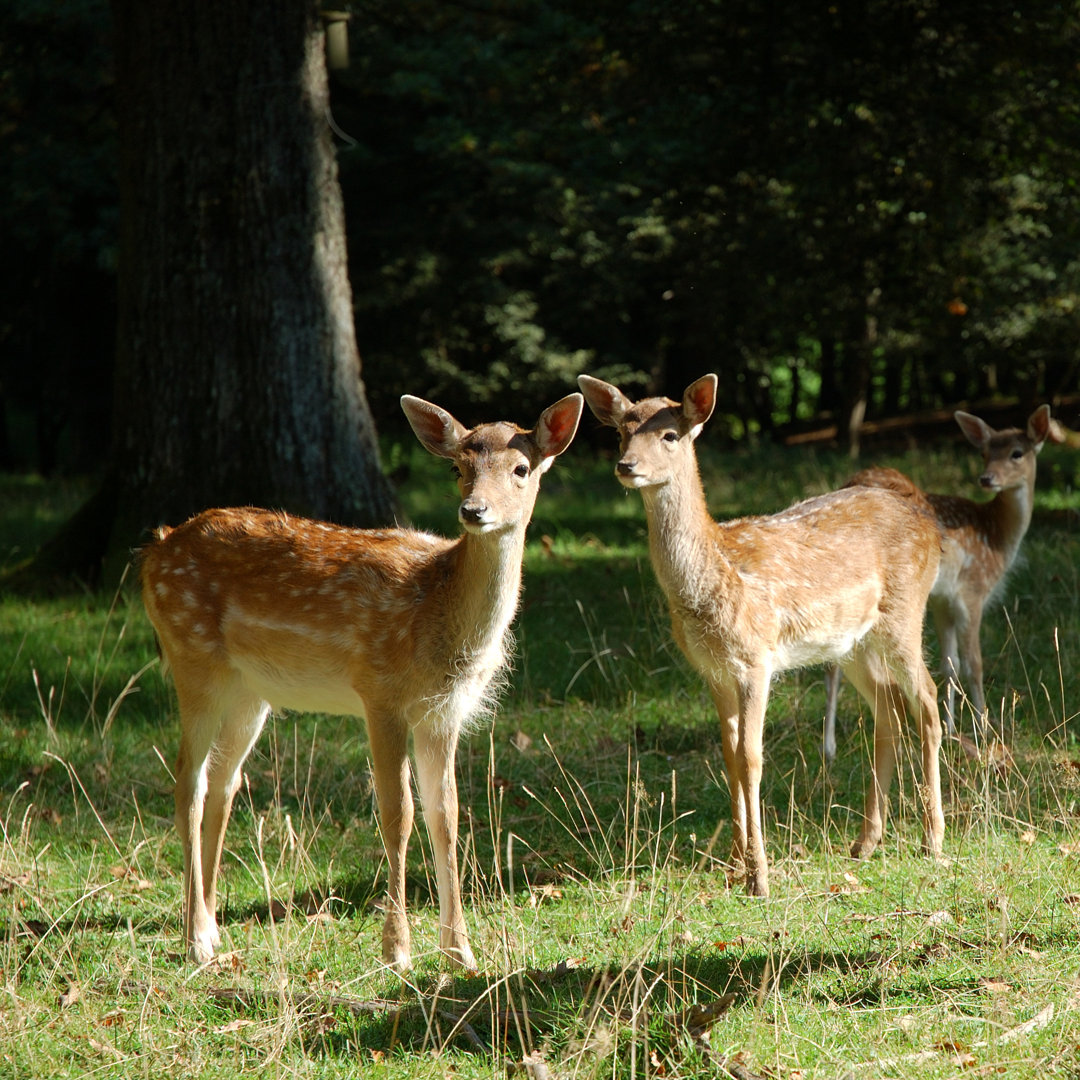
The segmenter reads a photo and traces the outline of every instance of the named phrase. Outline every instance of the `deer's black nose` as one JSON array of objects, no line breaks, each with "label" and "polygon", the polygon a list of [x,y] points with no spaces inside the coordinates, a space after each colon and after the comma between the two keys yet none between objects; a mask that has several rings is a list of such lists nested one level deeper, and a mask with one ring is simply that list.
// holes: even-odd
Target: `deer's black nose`
[{"label": "deer's black nose", "polygon": [[616,472],[620,475],[632,475],[636,468],[636,461],[632,459],[626,459],[624,458],[617,463],[616,468]]},{"label": "deer's black nose", "polygon": [[487,508],[485,504],[471,500],[467,500],[460,505],[459,515],[462,521],[471,523],[478,524],[483,520],[487,512]]}]

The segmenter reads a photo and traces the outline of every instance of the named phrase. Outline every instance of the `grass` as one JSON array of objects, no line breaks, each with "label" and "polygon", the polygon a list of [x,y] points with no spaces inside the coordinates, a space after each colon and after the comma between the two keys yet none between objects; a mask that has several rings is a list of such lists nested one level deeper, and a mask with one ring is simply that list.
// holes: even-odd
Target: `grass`
[{"label": "grass", "polygon": [[[402,980],[379,964],[383,872],[362,723],[343,717],[275,717],[252,755],[227,841],[222,907],[225,954],[198,971],[179,955],[180,851],[172,821],[171,774],[177,729],[171,690],[156,671],[150,631],[134,594],[0,598],[0,1069],[2,1077],[163,1076],[446,1077],[858,1077],[987,1075],[1080,1076],[1080,679],[1075,460],[1066,449],[1044,450],[1036,521],[1000,607],[983,621],[988,690],[1009,746],[971,759],[952,744],[944,751],[948,862],[938,865],[919,855],[918,790],[909,752],[882,850],[861,864],[846,858],[866,787],[869,732],[850,688],[841,696],[841,751],[827,771],[819,753],[824,690],[817,670],[779,678],[770,703],[764,796],[774,895],[761,902],[728,887],[722,859],[731,838],[718,735],[704,688],[674,650],[647,558],[640,498],[620,492],[606,464],[579,445],[546,476],[529,545],[514,678],[493,725],[464,742],[459,761],[467,916],[482,972],[448,977],[435,956],[434,874],[422,826],[411,845],[409,874],[416,971]],[[840,457],[775,451],[703,456],[706,484],[717,515],[768,511],[842,481],[848,466]],[[79,485],[1,478],[0,551],[20,559],[80,498]],[[456,501],[442,465],[406,448],[412,475],[402,493],[419,525],[452,532]],[[888,459],[934,490],[970,491],[977,464],[970,452],[944,448]]]}]

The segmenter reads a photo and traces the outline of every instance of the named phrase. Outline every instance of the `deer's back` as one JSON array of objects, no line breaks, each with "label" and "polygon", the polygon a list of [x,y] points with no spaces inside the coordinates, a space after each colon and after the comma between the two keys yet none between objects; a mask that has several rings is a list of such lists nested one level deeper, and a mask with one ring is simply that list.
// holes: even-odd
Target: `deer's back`
[{"label": "deer's back", "polygon": [[446,667],[443,605],[438,600],[451,575],[455,542],[408,529],[366,530],[343,528],[265,510],[208,510],[150,544],[142,551],[140,572],[146,609],[177,680],[197,680],[201,670],[208,680],[224,671],[238,672],[248,687],[275,705],[303,710],[362,714],[364,700],[436,691]]},{"label": "deer's back", "polygon": [[752,663],[764,652],[775,671],[843,658],[870,633],[886,638],[898,633],[915,612],[920,619],[940,558],[940,534],[935,520],[916,501],[883,489],[851,488],[806,500],[774,515],[711,523],[701,581],[674,595],[669,591],[676,637],[695,665]]}]

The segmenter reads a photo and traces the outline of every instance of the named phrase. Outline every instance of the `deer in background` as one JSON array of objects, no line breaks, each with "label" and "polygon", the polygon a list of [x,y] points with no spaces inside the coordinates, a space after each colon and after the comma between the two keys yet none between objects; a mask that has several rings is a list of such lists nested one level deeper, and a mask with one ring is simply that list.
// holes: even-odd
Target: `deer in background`
[{"label": "deer in background", "polygon": [[925,846],[934,856],[941,852],[944,829],[938,755],[941,737],[935,686],[922,658],[922,626],[926,600],[938,569],[942,543],[936,520],[912,502],[883,489],[853,488],[806,500],[778,514],[716,523],[708,512],[693,445],[715,407],[717,378],[708,374],[688,386],[680,403],[663,397],[631,402],[615,386],[583,374],[578,383],[597,419],[619,431],[622,451],[614,472],[623,486],[639,490],[644,501],[652,566],[668,602],[674,639],[693,667],[705,678],[719,717],[733,817],[732,863],[752,895],[768,896],[769,886],[760,807],[764,717],[773,674],[826,661],[838,662],[872,707],[875,719],[874,761],[861,834],[851,850],[856,858],[870,854],[882,837],[905,705],[920,726],[922,752]]},{"label": "deer in background", "polygon": [[[980,636],[982,613],[1002,587],[1032,518],[1037,457],[1046,439],[1060,439],[1045,403],[1032,413],[1024,430],[1017,428],[997,430],[972,414],[958,410],[954,416],[965,436],[981,452],[984,470],[977,481],[982,489],[996,493],[990,501],[979,503],[964,497],[926,493],[896,469],[875,467],[860,471],[845,486],[886,487],[912,500],[935,516],[943,532],[943,557],[928,603],[940,645],[942,673],[945,680],[945,721],[948,735],[956,735],[957,688],[965,690],[981,729],[986,716]],[[826,672],[827,695],[823,747],[824,757],[831,763],[836,753],[835,722],[841,670],[834,666]]]},{"label": "deer in background", "polygon": [[464,533],[455,541],[406,528],[360,531],[253,508],[207,510],[173,530],[163,528],[140,555],[143,600],[177,691],[181,730],[175,794],[176,821],[184,851],[184,936],[191,960],[207,962],[221,942],[216,917],[216,888],[227,823],[246,759],[272,707],[366,717],[382,837],[388,859],[388,909],[381,939],[384,961],[402,971],[410,966],[410,934],[405,912],[405,855],[414,815],[407,741],[412,737],[417,782],[436,864],[440,917],[439,947],[454,964],[476,968],[462,912],[457,857],[458,800],[455,761],[459,735],[472,719],[492,705],[494,681],[507,660],[509,628],[518,603],[525,536],[542,475],[574,438],[584,402],[574,393],[544,411],[532,432],[508,423],[490,423],[468,430],[444,410],[417,397],[404,396],[400,404],[424,448],[453,462],[461,497],[458,514]]}]

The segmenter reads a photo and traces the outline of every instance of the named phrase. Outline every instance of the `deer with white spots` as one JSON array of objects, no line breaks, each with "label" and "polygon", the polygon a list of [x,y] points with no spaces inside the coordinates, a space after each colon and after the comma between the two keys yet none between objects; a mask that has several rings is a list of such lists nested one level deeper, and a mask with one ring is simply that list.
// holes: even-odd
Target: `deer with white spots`
[{"label": "deer with white spots", "polygon": [[639,490],[644,502],[652,566],[667,598],[675,641],[708,686],[719,717],[733,816],[732,864],[752,895],[768,896],[768,871],[761,820],[760,787],[763,764],[763,727],[770,681],[776,673],[827,661],[838,662],[872,707],[875,719],[874,763],[861,832],[851,854],[867,856],[881,840],[906,705],[921,730],[925,847],[934,856],[941,853],[944,830],[938,755],[941,737],[935,686],[922,658],[922,625],[926,599],[937,572],[941,549],[940,532],[932,516],[889,491],[855,488],[809,499],[778,514],[717,523],[708,512],[693,445],[715,407],[717,378],[709,374],[689,385],[680,403],[663,397],[631,402],[616,387],[583,374],[578,382],[593,413],[620,433],[621,453],[614,472],[622,485]]},{"label": "deer with white spots", "polygon": [[[978,417],[960,410],[954,414],[962,432],[983,456],[983,470],[977,481],[982,489],[995,494],[988,502],[976,502],[965,497],[926,493],[896,469],[875,466],[856,473],[845,485],[882,487],[893,490],[923,506],[936,517],[943,532],[943,557],[928,603],[940,645],[942,671],[945,682],[945,722],[948,735],[956,735],[957,689],[965,691],[981,731],[986,719],[980,632],[983,612],[1001,590],[1032,519],[1037,456],[1045,441],[1063,441],[1051,418],[1049,406],[1043,404],[1030,415],[1025,428],[995,429]],[[835,723],[841,671],[833,666],[826,673],[827,696],[823,746],[825,760],[832,761],[836,753]]]},{"label": "deer with white spots", "polygon": [[388,858],[388,903],[382,938],[383,959],[399,971],[410,967],[410,934],[405,911],[405,855],[414,815],[408,747],[411,734],[417,783],[436,864],[441,951],[456,965],[476,969],[462,911],[457,855],[458,798],[455,765],[458,737],[470,721],[491,707],[495,684],[507,660],[510,626],[518,604],[525,535],[543,474],[574,439],[584,402],[573,393],[544,411],[532,432],[502,421],[467,429],[440,407],[409,395],[400,399],[408,420],[426,450],[453,462],[461,497],[458,515],[464,533],[455,541],[407,528],[360,531],[253,508],[207,510],[172,530],[163,528],[141,554],[141,593],[177,692],[181,730],[175,794],[176,821],[184,851],[184,937],[191,960],[209,961],[221,941],[216,916],[216,890],[226,828],[242,767],[272,707],[364,717],[369,738],[382,838]]}]

